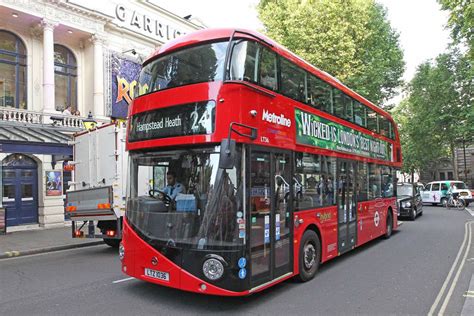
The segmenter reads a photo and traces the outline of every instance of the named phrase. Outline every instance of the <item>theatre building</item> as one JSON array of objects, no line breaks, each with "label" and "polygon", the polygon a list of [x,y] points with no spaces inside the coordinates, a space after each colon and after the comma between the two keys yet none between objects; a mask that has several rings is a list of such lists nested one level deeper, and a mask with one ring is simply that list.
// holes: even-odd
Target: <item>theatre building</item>
[{"label": "theatre building", "polygon": [[0,0],[0,186],[0,217],[5,212],[5,219],[0,218],[0,226],[5,222],[7,231],[63,226],[65,222],[64,213],[64,194],[74,168],[67,163],[72,159],[71,135],[84,129],[84,122],[92,119],[100,125],[115,119],[125,119],[128,105],[133,97],[133,89],[143,60],[164,43],[179,36],[203,28],[201,24],[178,16],[148,1],[32,0]]}]

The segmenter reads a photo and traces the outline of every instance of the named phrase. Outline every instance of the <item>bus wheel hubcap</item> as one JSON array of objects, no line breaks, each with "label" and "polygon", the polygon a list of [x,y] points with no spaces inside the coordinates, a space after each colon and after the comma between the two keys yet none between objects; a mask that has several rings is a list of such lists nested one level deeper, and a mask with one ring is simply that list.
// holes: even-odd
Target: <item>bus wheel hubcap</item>
[{"label": "bus wheel hubcap", "polygon": [[315,262],[316,251],[313,245],[309,243],[305,245],[304,250],[304,260],[305,268],[309,270],[310,269],[311,269]]}]

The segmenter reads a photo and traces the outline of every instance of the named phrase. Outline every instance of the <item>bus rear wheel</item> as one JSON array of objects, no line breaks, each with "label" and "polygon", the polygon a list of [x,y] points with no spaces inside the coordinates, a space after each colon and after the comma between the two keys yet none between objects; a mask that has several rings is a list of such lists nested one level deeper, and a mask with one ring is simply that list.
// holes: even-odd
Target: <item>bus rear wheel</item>
[{"label": "bus rear wheel", "polygon": [[386,232],[384,236],[385,239],[389,239],[391,237],[393,229],[392,211],[390,208],[387,212],[387,213]]},{"label": "bus rear wheel", "polygon": [[299,275],[296,277],[299,282],[304,282],[311,280],[315,275],[318,269],[320,263],[321,255],[321,244],[318,236],[315,232],[311,230],[307,230],[303,235],[300,245],[299,254]]}]

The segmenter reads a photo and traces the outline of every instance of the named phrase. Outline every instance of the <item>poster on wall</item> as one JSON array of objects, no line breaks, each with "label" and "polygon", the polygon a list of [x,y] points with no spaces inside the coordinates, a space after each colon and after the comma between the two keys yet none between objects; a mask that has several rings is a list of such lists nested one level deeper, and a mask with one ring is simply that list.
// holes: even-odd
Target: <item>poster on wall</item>
[{"label": "poster on wall", "polygon": [[62,194],[62,172],[60,171],[46,171],[46,196],[61,196]]},{"label": "poster on wall", "polygon": [[138,78],[141,68],[141,64],[121,57],[116,54],[111,54],[111,62],[112,68],[111,72],[112,92],[111,109],[112,107],[111,116],[112,118],[123,119],[127,118],[128,108],[134,97],[134,91],[137,84]]}]

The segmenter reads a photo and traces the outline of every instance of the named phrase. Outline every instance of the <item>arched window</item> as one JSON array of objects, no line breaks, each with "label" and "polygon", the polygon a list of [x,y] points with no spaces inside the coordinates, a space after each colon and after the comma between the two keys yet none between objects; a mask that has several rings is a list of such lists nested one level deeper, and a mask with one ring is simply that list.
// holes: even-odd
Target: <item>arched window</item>
[{"label": "arched window", "polygon": [[71,111],[72,115],[77,109],[77,66],[75,57],[69,49],[59,44],[54,44],[55,76],[55,98],[56,110],[62,111],[70,105],[72,109]]},{"label": "arched window", "polygon": [[37,164],[33,159],[23,154],[12,154],[8,156],[2,161],[2,166],[5,167],[27,167],[34,168],[38,165]]},{"label": "arched window", "polygon": [[25,46],[19,37],[8,31],[0,30],[0,106],[7,107],[13,107],[23,109],[27,109],[27,85],[26,50]]}]

